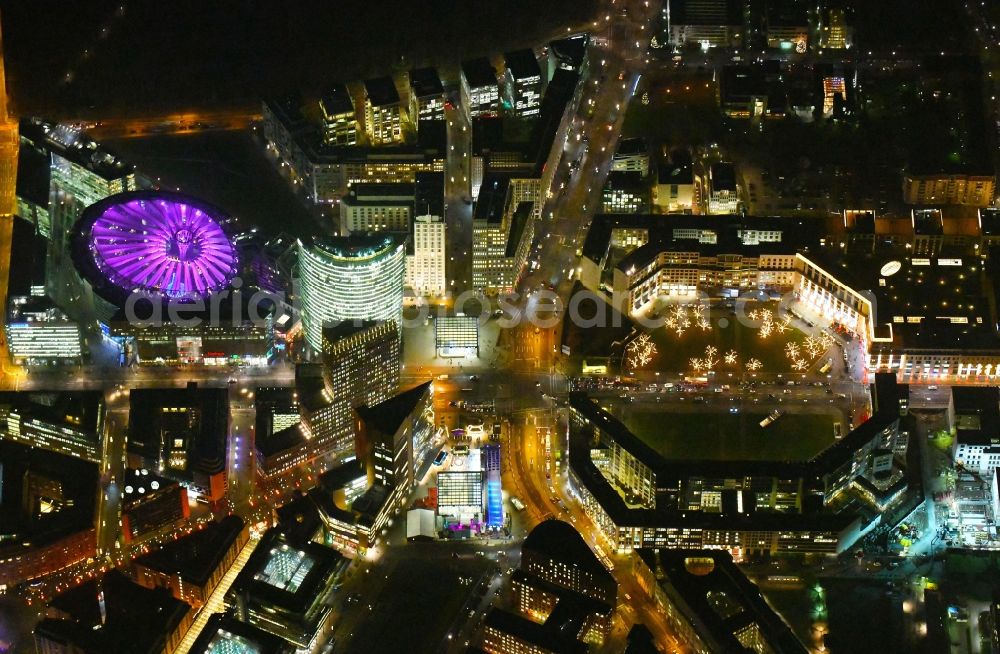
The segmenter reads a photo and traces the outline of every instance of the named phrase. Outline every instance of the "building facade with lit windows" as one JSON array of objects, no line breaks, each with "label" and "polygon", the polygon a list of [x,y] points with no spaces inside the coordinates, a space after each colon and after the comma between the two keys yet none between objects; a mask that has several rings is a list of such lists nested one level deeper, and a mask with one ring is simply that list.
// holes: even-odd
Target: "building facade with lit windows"
[{"label": "building facade with lit windows", "polygon": [[528,49],[504,53],[505,66],[503,80],[508,103],[514,115],[521,117],[537,116],[540,110],[541,101],[542,81],[541,70],[534,52]]},{"label": "building facade with lit windows", "polygon": [[444,89],[437,70],[433,68],[420,68],[409,71],[409,82],[411,102],[416,104],[416,111],[418,120],[443,120],[445,116],[445,99]]},{"label": "building facade with lit windows", "polygon": [[[431,119],[418,121],[424,125],[416,131],[415,143],[404,145],[400,142],[372,146],[358,144],[358,124],[350,95],[345,88],[342,92],[328,93],[320,101],[321,108],[327,105],[333,113],[326,113],[320,122],[311,122],[304,117],[300,100],[296,97],[271,99],[264,103],[264,134],[268,151],[276,158],[278,171],[287,178],[297,191],[301,189],[309,201],[318,204],[337,204],[352,184],[413,184],[419,173],[432,172],[443,173],[447,146],[443,121]],[[411,116],[415,110],[408,105],[400,110]]]},{"label": "building facade with lit windows", "polygon": [[755,584],[747,578],[727,552],[695,549],[673,550],[638,549],[636,567],[641,585],[656,603],[672,632],[694,652],[728,652],[747,651],[804,654],[809,651],[798,639],[781,616],[772,609]]},{"label": "building facade with lit windows", "polygon": [[413,184],[374,184],[358,183],[351,185],[348,193],[340,200],[340,232],[345,236],[358,232],[407,232],[413,215],[415,189]]},{"label": "building facade with lit windows", "polygon": [[187,535],[183,536],[133,560],[133,577],[138,584],[148,588],[169,588],[174,597],[196,608],[203,606],[250,538],[248,529],[243,519],[235,515],[229,515],[217,521],[213,521]]},{"label": "building facade with lit windows", "polygon": [[853,44],[853,29],[848,23],[845,9],[840,7],[826,7],[821,10],[819,27],[820,35],[820,47],[826,49],[849,49]]},{"label": "building facade with lit windows", "polygon": [[324,326],[345,321],[363,321],[380,320],[393,322],[397,327],[402,325],[403,294],[405,277],[405,240],[393,234],[371,234],[345,237],[315,238],[307,244],[299,243],[299,268],[303,327],[307,343],[317,352],[324,352]]},{"label": "building facade with lit windows", "polygon": [[310,436],[324,442],[323,449],[342,460],[356,455],[354,408],[361,406],[375,406],[390,399],[398,390],[400,381],[401,341],[399,329],[394,321],[367,322],[356,325],[346,323],[323,329],[322,354],[326,404],[309,418]]},{"label": "building facade with lit windows", "polygon": [[500,106],[499,86],[496,71],[487,57],[482,57],[463,62],[461,68],[461,81],[463,102],[468,108],[471,117],[486,116],[494,116],[499,114]]},{"label": "building facade with lit windows", "polygon": [[707,202],[707,214],[736,214],[739,206],[739,195],[735,168],[733,164],[724,162],[718,162],[710,165],[704,185]]},{"label": "building facade with lit windows", "polygon": [[0,505],[4,518],[0,523],[0,584],[9,588],[28,579],[40,577],[95,556],[96,548],[95,512],[97,508],[99,476],[98,464],[82,458],[16,442],[3,438],[0,442],[0,491]]},{"label": "building facade with lit windows", "polygon": [[403,143],[406,133],[415,130],[415,118],[410,111],[410,105],[403,102],[391,77],[382,77],[365,81],[365,99],[364,108],[366,137],[371,145],[377,146]]},{"label": "building facade with lit windows", "polygon": [[668,0],[664,7],[669,45],[679,47],[697,45],[705,49],[716,47],[726,48],[740,45],[743,41],[744,24],[742,3],[735,0]]},{"label": "building facade with lit windows", "polygon": [[356,408],[356,452],[358,459],[366,467],[371,484],[384,486],[389,489],[388,503],[397,508],[402,507],[416,483],[418,470],[424,468],[431,451],[430,445],[435,431],[434,413],[432,403],[432,382],[428,382],[394,396],[378,404]]},{"label": "building facade with lit windows", "polygon": [[584,394],[571,394],[571,413],[569,475],[572,488],[612,549],[622,552],[641,547],[735,549],[748,554],[786,552],[839,554],[879,522],[877,517],[869,522],[854,513],[836,513],[827,508],[838,498],[852,492],[854,482],[872,470],[875,452],[892,448],[898,435],[898,424],[903,407],[898,400],[903,391],[892,375],[878,375],[873,390],[876,410],[871,418],[805,462],[737,461],[667,461]]},{"label": "building facade with lit windows", "polygon": [[947,413],[951,429],[955,435],[952,445],[952,455],[956,465],[983,478],[989,477],[1000,465],[1000,389],[994,386],[982,387],[952,386]]},{"label": "building facade with lit windows", "polygon": [[541,206],[538,178],[521,178],[506,174],[493,173],[485,178],[473,212],[473,246],[472,251],[473,287],[488,293],[511,291],[526,267],[534,234],[534,224]]},{"label": "building facade with lit windows", "polygon": [[602,212],[607,213],[630,213],[635,214],[648,213],[650,209],[650,188],[640,172],[616,171],[612,170],[608,175],[602,191]]},{"label": "building facade with lit windows", "polygon": [[98,320],[107,320],[114,311],[113,305],[95,294],[91,286],[82,279],[73,262],[70,241],[75,224],[85,208],[105,198],[122,192],[136,190],[143,182],[137,176],[133,166],[127,163],[74,127],[35,119],[22,121],[22,135],[47,155],[50,165],[49,188],[49,238],[47,255],[45,289],[50,300],[73,320],[86,324]]},{"label": "building facade with lit windows", "polygon": [[305,654],[314,654],[322,650],[329,639],[334,613],[331,598],[335,586],[346,568],[347,560],[333,549],[311,542],[295,545],[278,527],[267,531],[226,594],[226,605],[233,607],[233,616],[238,620],[285,639],[296,646],[296,651]]},{"label": "building facade with lit windows", "polygon": [[446,223],[442,217],[430,215],[415,216],[412,222],[412,235],[406,257],[405,286],[411,290],[414,295],[421,297],[444,297],[448,288],[446,273],[447,248]]},{"label": "building facade with lit windows", "polygon": [[[21,365],[33,365],[55,363],[81,363],[84,357],[83,336],[79,323],[68,319],[60,310],[51,307],[40,314],[36,313],[34,319],[27,321],[15,321],[6,323],[7,346],[13,363]],[[39,315],[44,319],[38,320]]]},{"label": "building facade with lit windows", "polygon": [[105,412],[104,396],[102,391],[84,391],[72,392],[39,390],[35,391],[0,391],[0,439],[8,440],[31,447],[35,447],[96,463],[101,462]]},{"label": "building facade with lit windows", "polygon": [[322,127],[323,143],[329,145],[342,145],[347,146],[357,144],[359,132],[354,102],[350,92],[345,84],[339,83],[331,86],[320,98],[319,106],[322,117]]},{"label": "building facade with lit windows", "polygon": [[617,601],[617,583],[576,530],[566,522],[548,519],[536,526],[524,541],[520,566],[510,575],[515,613],[495,608],[487,614],[482,637],[483,648],[490,652],[562,652],[588,651],[588,646],[601,646],[610,633],[612,618]]},{"label": "building facade with lit windows", "polygon": [[992,175],[981,175],[960,173],[956,174],[910,174],[903,176],[903,198],[905,203],[913,205],[962,205],[978,207],[986,207],[992,205],[996,196],[996,178]]}]

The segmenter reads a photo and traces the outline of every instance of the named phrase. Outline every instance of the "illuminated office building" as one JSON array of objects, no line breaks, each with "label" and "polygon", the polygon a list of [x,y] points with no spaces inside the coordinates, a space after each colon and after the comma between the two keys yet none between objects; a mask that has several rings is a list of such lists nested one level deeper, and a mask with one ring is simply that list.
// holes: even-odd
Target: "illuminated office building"
[{"label": "illuminated office building", "polygon": [[478,356],[479,352],[479,318],[475,316],[438,316],[435,320],[435,349],[439,356],[471,355]]},{"label": "illuminated office building", "polygon": [[821,22],[820,27],[820,47],[831,49],[846,49],[851,47],[853,43],[853,30],[847,23],[845,9],[838,7],[824,8],[820,13]]},{"label": "illuminated office building", "polygon": [[295,644],[297,652],[313,654],[322,650],[329,637],[334,614],[332,597],[333,589],[348,562],[336,550],[311,542],[293,544],[290,538],[277,527],[266,532],[226,595],[226,604],[232,607],[234,618]]},{"label": "illuminated office building", "polygon": [[129,430],[126,449],[134,467],[148,469],[161,476],[180,483],[192,492],[212,502],[222,500],[226,489],[226,469],[228,437],[230,425],[228,388],[199,388],[195,382],[189,382],[185,388],[135,389],[130,390]]},{"label": "illuminated office building", "polygon": [[426,464],[431,453],[430,445],[434,432],[434,415],[432,401],[432,382],[427,382],[378,404],[356,407],[357,457],[366,467],[371,484],[385,486],[389,491],[387,502],[396,509],[402,508],[418,477],[418,470]]},{"label": "illuminated office building", "polygon": [[58,391],[2,391],[0,395],[0,439],[7,440],[96,463],[101,461],[101,445],[103,437],[105,408],[101,391],[62,392]]},{"label": "illuminated office building", "polygon": [[612,170],[608,175],[602,193],[602,209],[604,213],[648,213],[650,206],[650,186],[640,172],[616,171]]},{"label": "illuminated office building", "polygon": [[677,47],[696,45],[703,48],[739,46],[742,42],[744,29],[743,6],[739,0],[667,0],[663,9],[666,20],[667,38],[669,45]]},{"label": "illuminated office building", "polygon": [[348,194],[340,200],[340,232],[345,236],[359,232],[407,232],[413,215],[415,185],[411,183],[389,183],[383,184],[355,183],[350,186]]},{"label": "illuminated office building", "polygon": [[344,83],[333,84],[321,98],[319,104],[323,122],[323,143],[330,145],[355,145],[358,141],[358,128],[356,114],[352,96]]},{"label": "illuminated office building", "polygon": [[397,144],[404,142],[404,132],[414,130],[414,119],[407,104],[402,101],[391,77],[383,77],[365,81],[365,100],[364,107],[366,136],[370,144],[376,146]]},{"label": "illuminated office building", "polygon": [[57,363],[81,363],[83,358],[83,337],[79,323],[69,320],[60,310],[50,307],[44,312],[35,314],[35,319],[28,321],[8,322],[6,326],[7,346],[12,361],[17,364],[34,365]]},{"label": "illuminated office building", "polygon": [[516,116],[523,117],[537,116],[540,109],[542,80],[540,67],[533,51],[528,49],[504,53],[505,64],[504,79],[505,93],[508,97],[505,101]]},{"label": "illuminated office building", "polygon": [[412,222],[412,234],[406,258],[405,286],[417,296],[443,297],[447,291],[446,268],[446,223],[442,217],[431,215],[416,216]]},{"label": "illuminated office building", "polygon": [[905,203],[913,205],[944,205],[949,204],[985,207],[993,203],[996,191],[996,176],[983,174],[984,175],[957,173],[917,174],[909,173],[903,177],[903,198]]},{"label": "illuminated office building", "polygon": [[705,186],[707,198],[707,213],[712,214],[733,214],[737,213],[739,201],[736,173],[734,164],[723,162],[712,163],[709,169]]},{"label": "illuminated office building", "polygon": [[534,222],[540,209],[539,178],[516,178],[508,174],[491,174],[484,181],[473,214],[473,286],[487,293],[511,291],[526,266],[534,233]]},{"label": "illuminated office building", "polygon": [[306,340],[315,351],[323,351],[323,331],[326,324],[357,320],[394,321],[397,326],[402,325],[403,292],[405,271],[405,240],[392,234],[371,234],[362,236],[317,238],[307,244],[299,243],[299,268],[301,287],[302,317]]},{"label": "illuminated office building", "polygon": [[418,120],[443,120],[445,115],[445,107],[444,90],[439,76],[435,68],[422,68],[409,71],[409,76],[411,103],[415,101]]},{"label": "illuminated office building", "polygon": [[823,112],[824,116],[830,116],[833,114],[836,96],[840,95],[842,100],[847,100],[847,92],[845,78],[841,76],[830,76],[823,78],[823,89],[824,93],[823,106]]},{"label": "illuminated office building", "polygon": [[323,374],[328,404],[322,412],[315,412],[309,420],[310,438],[317,439],[323,451],[342,459],[355,455],[354,424],[354,408],[365,405],[374,406],[387,400],[398,391],[400,376],[400,333],[396,323],[390,320],[378,322],[366,321],[356,325],[353,321],[327,326],[322,333],[322,346]]},{"label": "illuminated office building", "polygon": [[462,63],[461,79],[464,99],[467,103],[471,117],[498,115],[499,111],[499,87],[495,69],[485,56]]}]

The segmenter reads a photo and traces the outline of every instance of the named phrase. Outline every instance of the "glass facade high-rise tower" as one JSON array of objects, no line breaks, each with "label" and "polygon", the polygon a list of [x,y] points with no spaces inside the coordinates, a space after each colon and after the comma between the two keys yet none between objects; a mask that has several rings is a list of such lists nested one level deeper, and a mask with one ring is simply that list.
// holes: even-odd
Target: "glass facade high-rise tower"
[{"label": "glass facade high-rise tower", "polygon": [[370,234],[345,237],[331,237],[317,238],[306,244],[299,242],[299,273],[302,319],[307,343],[316,351],[322,351],[324,325],[349,320],[389,320],[401,327],[405,265],[405,237],[392,234]]}]

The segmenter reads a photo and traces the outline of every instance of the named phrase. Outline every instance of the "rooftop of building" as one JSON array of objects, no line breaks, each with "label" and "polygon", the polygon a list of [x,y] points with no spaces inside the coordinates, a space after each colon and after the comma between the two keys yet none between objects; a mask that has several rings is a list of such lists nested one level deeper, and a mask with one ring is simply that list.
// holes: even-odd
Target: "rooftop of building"
[{"label": "rooftop of building", "polygon": [[472,59],[463,61],[461,65],[462,72],[468,85],[472,89],[497,84],[496,71],[487,57],[479,57]]},{"label": "rooftop of building", "polygon": [[414,216],[427,215],[444,216],[444,202],[445,176],[443,172],[431,172],[419,172],[415,174],[414,191]]},{"label": "rooftop of building", "polygon": [[601,407],[584,392],[570,393],[570,407],[589,421],[593,427],[607,434],[642,463],[666,478],[702,475],[708,477],[763,474],[786,478],[791,475],[816,479],[849,461],[855,451],[897,421],[900,415],[899,395],[908,387],[894,382],[894,375],[887,373],[876,373],[876,382],[872,387],[876,410],[874,414],[847,434],[806,461],[754,460],[668,460],[634,434],[617,418]]},{"label": "rooftop of building", "polygon": [[433,381],[429,381],[403,392],[395,395],[387,400],[372,407],[362,406],[356,408],[356,412],[366,427],[387,435],[394,435],[404,423],[430,394],[432,389]]},{"label": "rooftop of building", "polygon": [[347,320],[334,324],[324,325],[322,335],[323,335],[324,349],[326,351],[326,343],[333,344],[374,329],[380,325],[384,324],[385,321],[364,320]]},{"label": "rooftop of building", "polygon": [[723,190],[736,191],[737,187],[735,166],[731,163],[727,162],[714,162],[710,167],[711,186],[713,191],[721,191]]},{"label": "rooftop of building", "polygon": [[[153,654],[167,649],[167,639],[179,626],[190,609],[189,605],[173,597],[167,588],[148,589],[132,582],[117,570],[111,570],[98,579],[90,580],[55,597],[49,605],[59,613],[68,615],[70,619],[44,619],[36,628],[36,634],[60,642],[68,642],[87,652],[133,652],[137,654]],[[102,620],[102,606],[97,599],[103,593],[103,610],[106,616]]]},{"label": "rooftop of building", "polygon": [[351,510],[357,514],[357,520],[360,524],[368,526],[372,525],[388,500],[391,493],[391,489],[385,485],[379,484],[374,484],[367,489],[362,495],[355,499],[351,506]]},{"label": "rooftop of building", "polygon": [[272,113],[279,119],[281,123],[291,130],[301,129],[307,125],[307,120],[302,111],[304,104],[304,100],[301,94],[297,92],[293,92],[282,95],[276,96],[264,100],[264,102]]},{"label": "rooftop of building", "polygon": [[439,75],[436,69],[432,67],[426,67],[413,69],[409,72],[410,84],[413,94],[418,98],[424,98],[442,95],[444,91]]},{"label": "rooftop of building", "polygon": [[39,118],[29,118],[21,120],[20,131],[34,143],[41,144],[52,153],[60,156],[92,172],[106,180],[114,180],[123,178],[135,172],[134,166],[125,162],[81,131],[69,125],[49,122]]},{"label": "rooftop of building", "polygon": [[348,188],[348,192],[340,201],[352,205],[368,203],[373,204],[383,204],[393,201],[412,203],[416,185],[412,183],[351,183]]},{"label": "rooftop of building", "polygon": [[943,247],[934,255],[915,255],[911,248],[883,243],[857,247],[849,243],[843,248],[839,243],[829,242],[824,247],[812,250],[806,257],[854,291],[870,293],[875,300],[875,335],[881,338],[891,338],[890,342],[873,342],[873,353],[884,347],[930,349],[942,348],[981,351],[1000,347],[1000,338],[993,313],[995,280],[1000,279],[1000,266],[965,248]]},{"label": "rooftop of building", "polygon": [[277,518],[277,526],[284,534],[291,545],[296,546],[302,546],[312,540],[322,528],[322,521],[311,490],[307,495],[297,491],[292,500],[283,505],[276,510]]},{"label": "rooftop of building", "polygon": [[648,146],[646,140],[641,137],[630,137],[621,139],[618,144],[615,151],[616,156],[624,156],[648,154]]},{"label": "rooftop of building", "polygon": [[378,146],[358,145],[337,145],[324,143],[320,131],[316,129],[307,130],[294,135],[296,144],[309,162],[317,166],[374,163],[430,163],[443,159],[447,145],[445,120],[420,120],[418,124],[417,141],[416,145],[382,145]]},{"label": "rooftop of building", "polygon": [[389,255],[403,247],[405,238],[395,234],[370,232],[372,233],[356,233],[349,236],[322,236],[314,237],[303,246],[317,256],[326,258],[333,262],[342,262],[351,264],[363,263]]},{"label": "rooftop of building", "polygon": [[334,116],[349,113],[353,113],[354,109],[352,97],[346,85],[342,83],[337,83],[332,85],[324,92],[319,101],[321,110],[328,116]]},{"label": "rooftop of building", "polygon": [[63,426],[92,435],[95,443],[104,435],[97,433],[104,406],[104,395],[102,391],[74,391],[34,390],[32,391],[0,391],[0,412],[17,412],[24,419],[36,419],[50,424]]},{"label": "rooftop of building", "polygon": [[272,528],[266,532],[245,566],[232,585],[230,592],[247,595],[255,601],[265,605],[272,605],[290,613],[304,614],[323,592],[325,584],[337,571],[343,561],[343,557],[333,549],[311,542],[294,545],[288,536],[279,528]]},{"label": "rooftop of building", "polygon": [[45,286],[45,271],[47,259],[48,239],[37,231],[34,224],[25,219],[15,219],[12,224],[11,251],[17,253],[17,265],[10,267],[8,278],[8,297],[31,297],[32,287]]},{"label": "rooftop of building", "polygon": [[686,185],[693,184],[693,165],[690,153],[685,150],[676,150],[671,153],[670,159],[659,162],[657,166],[657,180],[659,184],[667,184]]},{"label": "rooftop of building", "polygon": [[384,107],[398,105],[400,102],[400,97],[392,78],[388,76],[365,80],[364,85],[368,101],[375,107]]},{"label": "rooftop of building", "polygon": [[800,27],[808,29],[809,24],[808,9],[806,5],[796,0],[770,0],[766,4],[766,19],[769,27]]},{"label": "rooftop of building", "polygon": [[165,544],[159,549],[135,559],[136,564],[168,574],[177,574],[185,581],[202,587],[208,582],[244,529],[246,524],[240,516],[230,515],[219,520],[210,522],[190,534]]},{"label": "rooftop of building", "polygon": [[988,446],[1000,444],[1000,389],[995,387],[954,386],[951,389],[951,396],[954,409],[956,434],[959,444]]},{"label": "rooftop of building", "polygon": [[535,526],[522,543],[522,551],[532,551],[555,560],[591,573],[596,580],[602,580],[608,583],[616,583],[612,576],[591,550],[578,531],[569,523],[559,520],[546,520]]},{"label": "rooftop of building", "polygon": [[[51,165],[47,150],[43,143],[35,143],[26,135],[22,135],[18,155],[16,179],[16,196],[43,208],[49,208],[49,200]],[[22,130],[27,121],[30,126],[30,121],[21,120]]]},{"label": "rooftop of building", "polygon": [[[23,551],[25,541],[35,545],[42,545],[75,532],[93,527],[95,505],[99,475],[97,464],[73,457],[0,439],[0,460],[3,464],[3,473],[0,477],[0,557],[4,557],[7,546]],[[43,511],[38,507],[29,508],[25,485],[31,477],[58,482],[66,506],[57,510]]]},{"label": "rooftop of building", "polygon": [[604,187],[605,189],[624,190],[644,190],[648,189],[644,175],[639,171],[612,170],[608,172]]},{"label": "rooftop of building", "polygon": [[[671,222],[667,229],[650,230],[648,242],[627,254],[617,262],[616,267],[622,270],[643,267],[662,252],[696,252],[704,257],[723,255],[741,255],[745,257],[758,257],[762,255],[793,255],[799,252],[808,252],[816,246],[819,240],[813,231],[803,228],[809,223],[800,219],[790,219],[782,226],[776,227],[774,231],[782,232],[780,241],[757,240],[741,235],[743,230],[768,230],[766,222],[756,220],[751,223],[728,223],[714,229],[710,227],[704,230],[683,226],[692,223],[696,224],[700,221],[683,219]],[[714,234],[715,242],[702,242],[691,234],[692,230],[699,230],[700,235],[709,232]],[[669,214],[670,219],[679,216],[675,214]]]},{"label": "rooftop of building", "polygon": [[724,25],[742,27],[744,22],[743,13],[743,4],[738,0],[723,0],[719,2],[707,3],[694,0],[672,0],[670,4],[671,23],[677,25],[691,25],[714,26]]},{"label": "rooftop of building", "polygon": [[768,108],[772,110],[784,104],[786,91],[782,76],[769,74],[765,64],[751,64],[731,65],[723,66],[720,77],[719,88],[720,99],[723,104],[746,104],[756,97],[766,97],[768,101]]},{"label": "rooftop of building", "polygon": [[549,47],[551,53],[563,66],[567,66],[573,69],[578,69],[582,64],[585,57],[587,47],[589,40],[589,36],[586,32],[581,34],[577,34],[550,42]]},{"label": "rooftop of building", "polygon": [[809,651],[796,637],[784,620],[771,608],[758,589],[741,571],[728,552],[717,550],[660,550],[640,549],[635,552],[650,569],[663,574],[662,586],[671,602],[682,602],[681,612],[700,627],[695,628],[703,638],[707,636],[725,651],[742,652],[745,648],[736,634],[742,630],[755,628],[768,651],[778,654],[805,654]]},{"label": "rooftop of building", "polygon": [[326,471],[319,476],[319,480],[322,488],[329,492],[333,492],[342,489],[349,484],[365,474],[356,462],[347,462],[330,469]]},{"label": "rooftop of building", "polygon": [[473,220],[484,221],[494,224],[501,224],[506,204],[507,193],[511,179],[516,175],[512,173],[500,173],[491,171],[484,176],[473,212]]},{"label": "rooftop of building", "polygon": [[289,654],[296,649],[285,640],[226,614],[216,613],[209,618],[190,651],[199,654]]},{"label": "rooftop of building", "polygon": [[199,387],[196,383],[190,382],[183,388],[130,389],[129,398],[130,405],[127,450],[150,460],[160,461],[170,459],[169,452],[177,449],[177,440],[182,439],[186,457],[183,470],[213,474],[221,472],[225,469],[229,416],[229,388]]},{"label": "rooftop of building", "polygon": [[177,493],[178,483],[149,471],[145,468],[126,468],[123,475],[121,488],[122,496],[121,502],[123,511],[129,511],[150,503],[155,502],[160,498],[171,493]]},{"label": "rooftop of building", "polygon": [[510,224],[510,228],[505,248],[504,256],[508,258],[514,257],[533,214],[534,207],[534,203],[530,201],[521,201],[516,207],[512,216]]},{"label": "rooftop of building", "polygon": [[575,639],[575,634],[565,633],[545,626],[516,614],[493,607],[485,616],[484,625],[487,629],[491,628],[537,646],[542,651],[558,652],[562,654],[583,654],[588,651],[588,645]]},{"label": "rooftop of building", "polygon": [[541,77],[541,70],[534,52],[530,49],[523,49],[504,53],[505,64],[515,80],[524,80],[534,77]]}]

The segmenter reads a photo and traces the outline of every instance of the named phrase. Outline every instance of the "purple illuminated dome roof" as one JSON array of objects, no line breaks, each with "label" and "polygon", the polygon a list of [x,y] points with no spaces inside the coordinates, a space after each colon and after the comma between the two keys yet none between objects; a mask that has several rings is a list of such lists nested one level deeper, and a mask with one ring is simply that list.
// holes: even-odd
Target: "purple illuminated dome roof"
[{"label": "purple illuminated dome roof", "polygon": [[139,191],[114,195],[88,207],[74,229],[73,242],[74,259],[83,274],[103,294],[122,296],[137,291],[179,299],[204,298],[229,286],[237,270],[237,252],[222,226],[228,218],[218,210],[198,200],[180,194],[157,191]]}]

